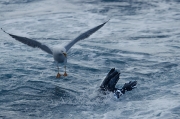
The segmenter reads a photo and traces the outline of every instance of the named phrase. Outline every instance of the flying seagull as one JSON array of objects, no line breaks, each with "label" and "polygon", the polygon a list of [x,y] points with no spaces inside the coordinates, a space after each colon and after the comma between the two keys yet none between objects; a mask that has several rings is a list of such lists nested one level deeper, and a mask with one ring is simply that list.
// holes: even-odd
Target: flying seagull
[{"label": "flying seagull", "polygon": [[44,51],[48,53],[49,54],[53,55],[54,60],[57,62],[58,72],[56,78],[60,78],[61,74],[59,72],[59,63],[63,63],[65,64],[64,69],[65,67],[65,71],[63,76],[67,76],[66,69],[67,57],[67,53],[72,46],[79,41],[84,39],[87,38],[98,30],[106,24],[109,20],[105,22],[85,32],[81,34],[73,40],[72,40],[67,44],[63,47],[52,47],[54,48],[48,47],[48,46],[41,43],[35,40],[24,37],[19,36],[11,34],[7,32],[1,28],[2,31],[9,35],[13,38],[18,41],[34,48],[39,48]]}]

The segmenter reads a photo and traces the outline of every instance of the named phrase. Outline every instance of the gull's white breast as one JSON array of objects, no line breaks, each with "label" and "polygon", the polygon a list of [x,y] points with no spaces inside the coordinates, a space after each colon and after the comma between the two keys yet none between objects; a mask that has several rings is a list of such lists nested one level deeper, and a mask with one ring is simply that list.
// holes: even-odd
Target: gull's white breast
[{"label": "gull's white breast", "polygon": [[65,48],[60,48],[54,47],[53,50],[53,56],[55,61],[59,63],[65,63],[63,62],[67,60],[64,54],[62,53],[66,53]]}]

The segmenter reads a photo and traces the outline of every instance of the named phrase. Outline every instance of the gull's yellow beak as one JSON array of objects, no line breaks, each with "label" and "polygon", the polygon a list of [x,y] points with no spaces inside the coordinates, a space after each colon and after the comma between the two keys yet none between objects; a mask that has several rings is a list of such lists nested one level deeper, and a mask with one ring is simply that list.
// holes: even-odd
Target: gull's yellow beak
[{"label": "gull's yellow beak", "polygon": [[65,53],[62,54],[66,57],[67,57],[67,54]]}]

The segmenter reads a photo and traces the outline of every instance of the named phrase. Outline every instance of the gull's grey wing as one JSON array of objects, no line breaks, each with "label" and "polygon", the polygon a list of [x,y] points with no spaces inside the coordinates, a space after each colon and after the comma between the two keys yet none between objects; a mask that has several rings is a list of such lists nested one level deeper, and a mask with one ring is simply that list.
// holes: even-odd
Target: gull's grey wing
[{"label": "gull's grey wing", "polygon": [[71,41],[65,46],[66,52],[77,42],[86,38],[87,38],[98,30],[106,24],[109,20],[105,22],[104,23],[93,28],[81,34],[73,40]]},{"label": "gull's grey wing", "polygon": [[50,54],[53,54],[51,49],[47,46],[43,44],[42,44],[39,42],[28,38],[15,35],[8,33],[1,28],[1,30],[5,32],[5,33],[9,35],[16,40],[21,42],[25,44],[34,48],[36,48],[36,47],[41,49],[46,52]]}]

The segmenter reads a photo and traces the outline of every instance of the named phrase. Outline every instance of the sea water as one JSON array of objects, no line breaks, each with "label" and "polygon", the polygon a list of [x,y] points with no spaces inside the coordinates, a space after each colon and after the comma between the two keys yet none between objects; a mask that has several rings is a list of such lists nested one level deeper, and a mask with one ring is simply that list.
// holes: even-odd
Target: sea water
[{"label": "sea water", "polygon": [[[70,119],[101,119],[179,119],[180,117],[180,55],[180,0],[88,0],[90,1],[79,0],[0,0],[0,26],[9,33],[33,39],[45,44],[48,46],[64,45],[74,39],[81,33],[102,23],[110,19],[110,21],[98,31],[88,38],[75,44],[68,53],[67,70],[68,76],[56,80],[57,68],[52,56],[36,48],[35,49],[25,45],[13,39],[2,31],[0,31],[0,118],[5,119],[26,119],[30,118],[57,119],[63,118]],[[103,79],[111,68],[115,68],[121,72],[120,79],[115,87],[121,88],[123,84],[135,79],[138,83],[136,89],[128,92],[119,99],[115,99],[112,94],[106,95],[102,98],[98,98],[98,89]],[[63,74],[64,70],[64,66],[60,64],[60,73]]]}]

